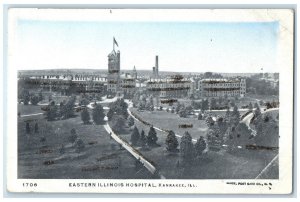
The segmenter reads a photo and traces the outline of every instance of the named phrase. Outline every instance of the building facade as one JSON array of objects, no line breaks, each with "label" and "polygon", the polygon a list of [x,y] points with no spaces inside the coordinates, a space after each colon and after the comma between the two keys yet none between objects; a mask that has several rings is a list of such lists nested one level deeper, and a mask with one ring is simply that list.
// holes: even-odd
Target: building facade
[{"label": "building facade", "polygon": [[19,80],[24,80],[27,86],[37,87],[46,91],[55,92],[59,92],[63,95],[67,95],[83,93],[105,93],[106,91],[105,85],[107,81],[106,77],[98,75],[80,74],[66,74],[62,75],[56,74],[47,74],[43,75],[33,76],[23,75],[19,76]]},{"label": "building facade", "polygon": [[231,97],[236,97],[236,96],[240,97],[244,97],[246,93],[246,80],[243,78],[221,78],[219,79],[213,78],[209,79],[203,79],[199,80],[198,87],[199,92],[202,97],[222,97],[226,96]]},{"label": "building facade", "polygon": [[114,49],[108,56],[108,65],[107,84],[107,90],[109,94],[116,94],[120,89],[119,90],[120,82],[120,51],[117,51],[117,53]]},{"label": "building facade", "polygon": [[136,84],[136,79],[131,75],[133,74],[127,73],[120,75],[120,90],[125,97],[128,96],[133,96],[134,92],[135,92]]},{"label": "building facade", "polygon": [[148,92],[155,95],[160,97],[161,98],[178,98],[185,97],[193,95],[195,88],[195,83],[192,79],[184,78],[181,76],[173,76],[175,77],[171,77],[162,79],[151,79],[147,81],[146,82],[146,88]]}]

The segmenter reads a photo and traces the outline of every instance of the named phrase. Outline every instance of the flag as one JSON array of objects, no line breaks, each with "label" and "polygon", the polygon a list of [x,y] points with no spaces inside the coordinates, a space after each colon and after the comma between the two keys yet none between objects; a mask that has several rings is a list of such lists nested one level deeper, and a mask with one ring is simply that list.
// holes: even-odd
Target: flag
[{"label": "flag", "polygon": [[118,44],[116,40],[115,39],[114,37],[113,39],[114,45],[115,43],[118,47]]}]

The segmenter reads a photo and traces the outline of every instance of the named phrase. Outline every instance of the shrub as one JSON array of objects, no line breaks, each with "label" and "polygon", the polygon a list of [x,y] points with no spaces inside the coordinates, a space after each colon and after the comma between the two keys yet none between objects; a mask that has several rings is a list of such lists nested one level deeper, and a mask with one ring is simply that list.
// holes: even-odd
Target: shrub
[{"label": "shrub", "polygon": [[147,143],[147,141],[144,130],[142,130],[141,133],[140,138],[140,142],[142,147],[145,147]]},{"label": "shrub", "polygon": [[89,111],[85,108],[81,113],[81,118],[84,124],[88,124],[90,121],[90,116]]},{"label": "shrub", "polygon": [[123,116],[119,115],[114,115],[112,118],[112,127],[114,131],[118,132],[122,132],[123,129],[125,125],[125,118]]},{"label": "shrub", "polygon": [[95,107],[92,112],[93,119],[94,123],[98,125],[99,124],[103,123],[104,122],[104,118],[105,116],[103,108],[100,104],[96,104]]},{"label": "shrub", "polygon": [[39,101],[39,97],[35,95],[33,95],[32,97],[31,95],[30,101],[32,105],[37,105]]},{"label": "shrub", "polygon": [[174,132],[172,131],[170,131],[167,136],[165,143],[166,143],[166,147],[167,151],[173,152],[177,150],[178,145],[178,141],[176,137]]},{"label": "shrub", "polygon": [[195,146],[195,151],[197,156],[201,156],[203,152],[206,148],[206,142],[203,136],[200,136],[199,140],[198,138],[196,143]]},{"label": "shrub", "polygon": [[130,116],[128,119],[128,126],[130,127],[134,125],[134,121],[133,117]]},{"label": "shrub", "polygon": [[140,138],[140,135],[138,130],[137,127],[134,127],[134,128],[131,135],[131,142],[133,145],[137,145],[138,142]]},{"label": "shrub", "polygon": [[84,142],[80,139],[79,139],[75,142],[76,152],[80,153],[81,152],[82,152],[85,147],[85,146]]},{"label": "shrub", "polygon": [[186,163],[185,165],[191,164],[195,157],[194,145],[193,147],[192,139],[191,135],[187,132],[185,132],[181,139],[180,148],[180,153],[184,163]]},{"label": "shrub", "polygon": [[153,146],[156,145],[157,139],[158,139],[157,136],[155,129],[154,130],[153,126],[151,126],[149,131],[148,134],[147,139],[147,143],[149,146]]}]

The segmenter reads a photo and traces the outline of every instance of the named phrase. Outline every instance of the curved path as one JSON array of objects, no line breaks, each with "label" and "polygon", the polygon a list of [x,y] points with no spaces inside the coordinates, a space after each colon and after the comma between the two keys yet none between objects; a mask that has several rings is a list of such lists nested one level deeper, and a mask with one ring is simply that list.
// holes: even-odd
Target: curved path
[{"label": "curved path", "polygon": [[[257,175],[255,179],[259,179],[265,172],[267,172],[270,167],[275,163],[279,156],[279,154],[277,154],[263,170]],[[239,122],[244,123],[250,128],[252,132],[254,132],[256,135],[256,131],[251,128],[250,125],[250,120],[252,119],[253,115],[253,113],[251,113],[245,117],[244,118],[244,119]],[[130,110],[131,107],[132,109],[132,103],[127,100],[125,100],[128,105],[128,106],[127,110],[130,116],[132,117],[136,120],[143,124],[140,120],[135,117]],[[280,109],[278,108],[273,108],[262,112],[262,114],[267,113],[271,111],[275,111]],[[157,127],[153,126],[156,130],[166,133],[168,133],[168,132],[161,129]],[[180,138],[183,136],[176,134],[175,135]],[[194,142],[198,141],[196,139],[192,139],[193,143]],[[224,145],[222,146],[227,146],[225,145]]]},{"label": "curved path", "polygon": [[[104,126],[105,130],[110,134],[111,134],[111,137],[117,142],[122,145],[123,149],[124,148],[138,160],[144,165],[147,170],[148,170],[153,174],[154,174],[158,171],[157,170],[153,164],[152,164],[147,160],[139,153],[129,144],[123,140],[116,134],[114,133],[108,123],[105,125]],[[159,177],[162,179],[166,179],[163,175],[159,174]]]},{"label": "curved path", "polygon": [[[129,115],[137,121],[143,124],[145,124],[140,121],[140,120],[135,117],[130,110],[131,107],[132,109],[132,103],[127,100],[124,101],[128,104],[128,106],[127,110]],[[164,133],[168,134],[168,131],[166,131],[160,128],[153,125],[152,125],[154,129],[155,129]],[[183,135],[176,134],[175,132],[175,136],[181,138],[182,136]],[[192,139],[193,142],[197,142],[197,139]]]},{"label": "curved path", "polygon": [[[239,122],[244,123],[249,127],[251,119],[253,118],[254,114],[253,112],[249,114],[243,118],[244,119]],[[261,112],[261,114],[263,114],[273,111],[277,111],[280,109],[278,108],[272,108],[268,109],[264,111]]]}]

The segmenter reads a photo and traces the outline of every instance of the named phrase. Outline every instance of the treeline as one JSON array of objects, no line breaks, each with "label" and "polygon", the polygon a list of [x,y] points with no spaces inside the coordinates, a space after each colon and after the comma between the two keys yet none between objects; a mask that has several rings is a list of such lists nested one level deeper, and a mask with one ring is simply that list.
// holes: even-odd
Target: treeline
[{"label": "treeline", "polygon": [[274,86],[270,81],[267,81],[263,79],[260,79],[255,77],[251,77],[246,79],[246,88],[247,93],[250,93],[260,95],[279,95],[279,84]]}]

